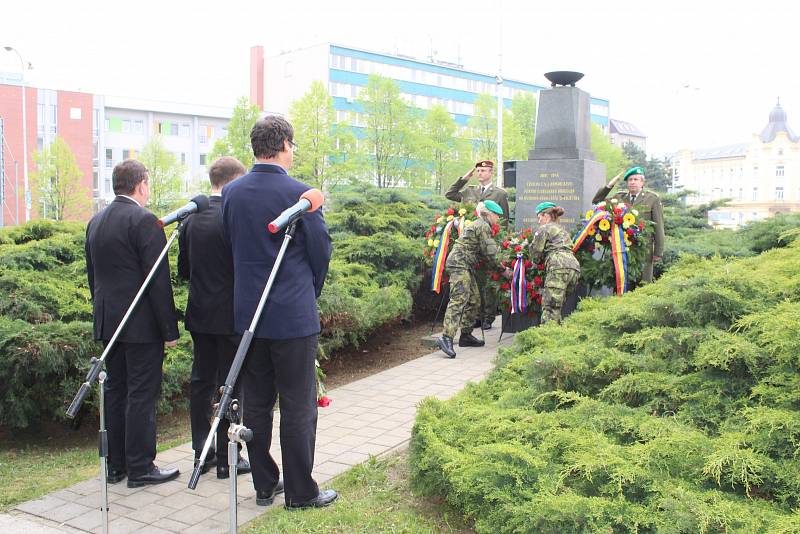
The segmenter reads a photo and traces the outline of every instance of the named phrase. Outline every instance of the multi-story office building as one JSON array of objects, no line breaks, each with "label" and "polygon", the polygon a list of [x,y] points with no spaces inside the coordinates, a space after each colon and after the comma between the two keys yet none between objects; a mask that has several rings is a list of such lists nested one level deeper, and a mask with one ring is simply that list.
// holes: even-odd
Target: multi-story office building
[{"label": "multi-story office building", "polygon": [[[198,181],[205,179],[206,156],[213,146],[214,141],[225,135],[231,112],[229,108],[183,104],[31,87],[26,87],[26,116],[29,177],[35,172],[34,153],[51,144],[58,135],[70,146],[82,175],[82,183],[90,193],[96,210],[114,198],[111,180],[113,165],[127,158],[135,158],[154,135],[160,135],[164,145],[184,167],[184,191],[194,189]],[[23,166],[22,92],[20,84],[9,77],[6,84],[0,84],[0,145],[2,149],[0,160],[0,184],[2,191],[3,225],[10,225],[25,222],[25,204]],[[31,202],[31,218],[38,216],[38,206]]]},{"label": "multi-story office building", "polygon": [[[425,110],[437,104],[445,105],[459,125],[465,125],[474,113],[474,102],[479,94],[486,93],[496,97],[499,86],[506,106],[510,107],[513,96],[518,93],[537,93],[546,87],[527,82],[504,78],[500,87],[494,76],[464,69],[461,65],[443,62],[429,62],[403,56],[368,51],[329,43],[325,43],[264,58],[262,46],[251,47],[251,100],[265,110],[286,114],[291,103],[308,91],[313,81],[323,81],[333,98],[338,120],[345,122],[351,121],[354,126],[360,125],[359,113],[362,111],[356,100],[371,74],[376,73],[394,80],[398,83],[403,97],[411,106]],[[593,97],[591,101],[591,117],[607,134],[609,121],[609,100]]]},{"label": "multi-story office building", "polygon": [[725,198],[730,200],[727,206],[709,212],[709,219],[712,224],[721,227],[735,227],[780,213],[800,211],[800,139],[789,126],[786,113],[778,103],[770,113],[768,123],[759,134],[754,134],[750,142],[700,150],[685,149],[677,152],[672,158],[674,188],[693,192],[687,197],[687,203],[695,205]]}]

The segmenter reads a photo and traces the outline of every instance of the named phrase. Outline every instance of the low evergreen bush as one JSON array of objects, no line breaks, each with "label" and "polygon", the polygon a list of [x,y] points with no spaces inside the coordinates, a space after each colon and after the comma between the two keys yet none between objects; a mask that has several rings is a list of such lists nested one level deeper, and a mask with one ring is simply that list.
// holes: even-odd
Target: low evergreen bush
[{"label": "low evergreen bush", "polygon": [[412,477],[420,492],[443,497],[473,521],[477,532],[636,532],[640,533],[751,532],[800,532],[800,408],[800,270],[800,243],[740,260],[682,258],[657,282],[620,297],[586,300],[560,326],[552,323],[517,334],[514,345],[499,351],[498,366],[485,381],[469,387],[449,401],[423,400],[413,431],[411,447]]}]

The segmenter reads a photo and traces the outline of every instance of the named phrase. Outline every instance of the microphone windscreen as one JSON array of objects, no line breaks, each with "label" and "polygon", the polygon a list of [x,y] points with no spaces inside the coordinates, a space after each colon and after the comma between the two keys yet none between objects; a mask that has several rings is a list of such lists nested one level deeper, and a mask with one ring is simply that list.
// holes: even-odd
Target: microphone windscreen
[{"label": "microphone windscreen", "polygon": [[197,211],[198,213],[203,211],[209,207],[209,198],[205,195],[196,195],[191,201],[197,205]]},{"label": "microphone windscreen", "polygon": [[311,206],[308,211],[311,212],[316,211],[320,207],[321,207],[324,201],[324,197],[322,193],[319,189],[312,188],[303,193],[300,198],[308,200],[310,202]]}]

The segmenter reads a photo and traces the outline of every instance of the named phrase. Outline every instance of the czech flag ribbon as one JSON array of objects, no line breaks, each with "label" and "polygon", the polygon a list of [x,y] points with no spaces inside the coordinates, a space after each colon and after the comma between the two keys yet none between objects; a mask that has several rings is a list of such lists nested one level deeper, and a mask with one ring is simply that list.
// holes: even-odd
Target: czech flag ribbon
[{"label": "czech flag ribbon", "polygon": [[513,264],[513,271],[511,287],[511,313],[526,313],[527,289],[527,283],[525,277],[525,262],[522,254],[518,254],[516,259]]},{"label": "czech flag ribbon", "polygon": [[445,226],[439,239],[439,244],[434,256],[431,289],[438,294],[441,290],[442,280],[444,275],[444,271],[449,245],[450,235],[456,219],[453,219]]}]

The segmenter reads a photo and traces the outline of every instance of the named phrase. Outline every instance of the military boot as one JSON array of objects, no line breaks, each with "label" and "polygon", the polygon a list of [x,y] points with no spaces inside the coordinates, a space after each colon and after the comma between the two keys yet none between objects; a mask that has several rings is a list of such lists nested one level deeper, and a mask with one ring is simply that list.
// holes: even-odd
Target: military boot
[{"label": "military boot", "polygon": [[485,345],[485,341],[479,339],[470,333],[465,333],[463,331],[459,339],[459,346],[464,347],[481,347]]},{"label": "military boot", "polygon": [[482,330],[488,330],[492,328],[492,323],[493,325],[494,318],[490,318],[492,319],[487,319],[483,320],[481,327],[482,327]]},{"label": "military boot", "polygon": [[452,337],[443,334],[438,340],[438,345],[441,350],[450,358],[456,358],[456,353],[453,346],[453,341]]}]

